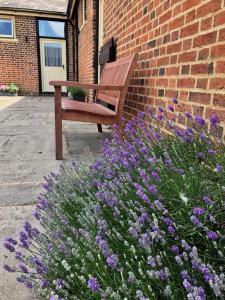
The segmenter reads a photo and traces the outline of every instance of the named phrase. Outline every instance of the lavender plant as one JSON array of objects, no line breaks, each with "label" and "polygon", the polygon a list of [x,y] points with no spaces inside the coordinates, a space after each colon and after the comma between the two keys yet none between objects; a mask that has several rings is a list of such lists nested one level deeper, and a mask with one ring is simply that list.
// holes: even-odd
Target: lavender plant
[{"label": "lavender plant", "polygon": [[[104,140],[102,147],[102,154],[90,167],[86,166],[79,167],[74,162],[71,168],[61,167],[60,174],[49,174],[44,185],[45,192],[39,196],[34,216],[40,222],[41,230],[33,227],[26,222],[17,240],[6,238],[4,244],[7,249],[14,254],[17,261],[14,266],[4,265],[7,272],[21,272],[17,279],[28,288],[33,288],[46,299],[137,299],[141,300],[154,299],[224,299],[225,291],[225,200],[225,150],[223,141],[211,137],[206,128],[206,122],[203,118],[186,113],[187,129],[178,128],[173,120],[175,116],[173,106],[169,106],[167,110],[161,107],[155,116],[150,111],[151,125],[147,125],[143,114],[124,124],[123,137],[115,126],[111,140]],[[210,121],[215,133],[219,122],[217,116],[212,115]]]}]

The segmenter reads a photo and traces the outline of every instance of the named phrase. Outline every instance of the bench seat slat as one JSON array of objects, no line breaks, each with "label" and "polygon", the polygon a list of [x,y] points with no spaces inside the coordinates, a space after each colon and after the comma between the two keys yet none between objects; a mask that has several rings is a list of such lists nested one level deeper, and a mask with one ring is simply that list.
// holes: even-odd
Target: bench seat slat
[{"label": "bench seat slat", "polygon": [[114,117],[116,116],[116,113],[113,111],[97,103],[88,103],[70,100],[63,99],[62,102],[62,110],[65,112],[71,111],[76,112],[87,114],[97,115],[101,116]]}]

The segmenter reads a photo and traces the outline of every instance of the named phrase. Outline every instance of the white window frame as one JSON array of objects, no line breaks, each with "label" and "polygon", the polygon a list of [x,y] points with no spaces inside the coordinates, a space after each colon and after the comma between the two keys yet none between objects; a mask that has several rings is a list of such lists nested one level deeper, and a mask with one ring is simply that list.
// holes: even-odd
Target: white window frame
[{"label": "white window frame", "polygon": [[15,18],[10,16],[1,16],[0,14],[0,20],[2,19],[11,20],[12,28],[12,33],[13,34],[9,35],[0,34],[0,39],[14,39],[15,37]]}]

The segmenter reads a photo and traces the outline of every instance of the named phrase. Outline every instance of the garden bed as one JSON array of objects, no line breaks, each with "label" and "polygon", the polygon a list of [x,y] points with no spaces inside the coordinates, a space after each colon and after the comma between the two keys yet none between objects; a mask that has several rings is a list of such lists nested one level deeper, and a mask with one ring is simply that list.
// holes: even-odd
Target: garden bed
[{"label": "garden bed", "polygon": [[[33,288],[46,299],[78,299],[82,300],[95,299],[137,299],[141,300],[154,299],[223,299],[225,290],[224,260],[225,234],[224,220],[225,214],[225,150],[223,141],[209,135],[205,120],[199,116],[192,116],[189,112],[185,113],[187,129],[179,129],[172,120],[176,117],[173,106],[167,108],[160,108],[156,116],[149,112],[153,125],[146,124],[143,113],[137,119],[124,124],[124,137],[115,127],[111,140],[104,140],[102,147],[102,155],[90,166],[74,164],[70,168],[62,166],[59,174],[52,173],[46,177],[46,182],[43,186],[45,190],[39,197],[34,216],[41,223],[41,232],[26,222],[17,240],[6,238],[4,246],[15,255],[15,266],[4,265],[7,271],[20,273],[17,280],[29,288]],[[220,120],[214,114],[210,121],[215,133]],[[161,131],[162,126],[174,134],[166,137]]]}]

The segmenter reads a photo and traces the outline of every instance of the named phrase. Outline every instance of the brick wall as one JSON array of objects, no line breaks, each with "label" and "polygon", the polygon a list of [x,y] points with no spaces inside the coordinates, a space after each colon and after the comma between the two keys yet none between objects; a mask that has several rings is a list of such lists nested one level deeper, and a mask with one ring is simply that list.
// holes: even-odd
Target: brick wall
[{"label": "brick wall", "polygon": [[[4,41],[0,41],[0,83],[7,84],[12,82],[16,84],[20,87],[21,94],[32,94],[34,95],[39,93],[38,63],[37,49],[36,34],[36,22],[34,17],[16,16],[15,19],[16,39],[19,41],[12,41],[8,42]],[[26,41],[26,37],[29,39]]]},{"label": "brick wall", "polygon": [[[135,71],[129,90],[124,111],[126,118],[136,114],[138,110],[145,111],[149,107],[168,106],[174,96],[179,99],[178,111],[188,111],[201,115],[207,118],[215,111],[221,119],[221,133],[225,128],[225,7],[225,0],[219,0],[104,0],[104,44],[113,36],[117,43],[117,59],[135,52],[139,52],[139,69]],[[184,120],[181,116],[177,118],[177,122],[184,126]]]},{"label": "brick wall", "polygon": [[[95,20],[96,16],[95,9],[95,1],[91,0],[87,0],[87,19],[85,23],[82,22],[83,8],[82,4],[83,0],[80,0],[78,4],[78,23],[80,32],[78,39],[78,52],[79,74],[79,81],[84,82],[91,83],[95,83],[95,67],[94,63],[95,53],[95,41],[96,37],[95,26]],[[89,100],[91,101],[93,97],[93,93],[91,91],[89,94]]]}]

